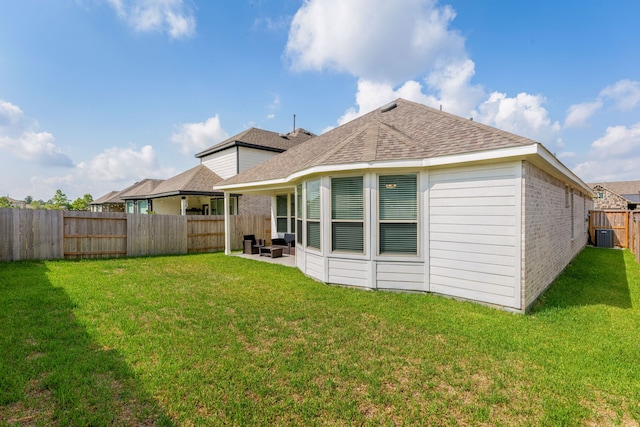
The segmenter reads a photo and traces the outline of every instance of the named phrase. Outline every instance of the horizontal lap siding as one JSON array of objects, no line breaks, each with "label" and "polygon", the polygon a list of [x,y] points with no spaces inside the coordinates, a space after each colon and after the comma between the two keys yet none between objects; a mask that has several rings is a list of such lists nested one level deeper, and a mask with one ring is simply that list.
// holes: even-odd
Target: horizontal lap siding
[{"label": "horizontal lap siding", "polygon": [[329,283],[331,283],[361,287],[370,287],[369,282],[369,277],[368,268],[370,264],[370,261],[362,261],[331,258],[328,259],[329,267]]},{"label": "horizontal lap siding", "polygon": [[203,157],[201,160],[202,164],[207,167],[222,178],[227,179],[237,174],[238,173],[237,166],[237,155],[235,147]]},{"label": "horizontal lap siding", "polygon": [[394,262],[379,261],[376,264],[376,271],[377,285],[378,289],[388,289],[403,290],[422,291],[425,287],[424,263],[418,263]]},{"label": "horizontal lap siding", "polygon": [[317,255],[310,252],[306,252],[305,257],[305,273],[313,278],[321,281],[326,282],[324,275],[324,259],[321,255]]},{"label": "horizontal lap siding", "polygon": [[277,154],[275,152],[256,149],[244,147],[239,147],[239,172],[242,172],[264,162]]},{"label": "horizontal lap siding", "polygon": [[518,308],[519,264],[520,233],[519,210],[518,206],[520,202],[518,164],[483,166],[437,171],[430,173],[429,208],[430,291],[505,306]]}]

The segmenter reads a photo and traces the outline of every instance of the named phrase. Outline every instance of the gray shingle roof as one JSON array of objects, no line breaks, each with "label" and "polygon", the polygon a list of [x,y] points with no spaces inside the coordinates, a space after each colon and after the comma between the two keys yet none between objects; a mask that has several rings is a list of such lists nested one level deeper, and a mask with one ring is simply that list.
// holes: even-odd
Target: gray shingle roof
[{"label": "gray shingle roof", "polygon": [[609,190],[621,196],[636,195],[640,194],[640,181],[621,181],[617,182],[609,182],[593,183],[587,184],[594,190],[596,186],[600,186]]},{"label": "gray shingle roof", "polygon": [[198,165],[159,184],[152,192],[146,195],[150,198],[190,193],[212,194],[214,184],[223,179],[204,165]]},{"label": "gray shingle roof", "polygon": [[122,201],[111,201],[122,191],[115,191],[115,190],[106,194],[91,202],[90,204],[94,205],[98,205],[108,203],[122,203]]},{"label": "gray shingle roof", "polygon": [[535,141],[419,104],[402,99],[395,100],[396,107],[384,112],[384,108],[375,110],[324,134],[297,145],[282,153],[240,174],[223,181],[219,185],[232,185],[286,178],[292,174],[312,167],[363,162],[420,159],[536,144]]},{"label": "gray shingle roof", "polygon": [[274,132],[256,128],[250,128],[215,145],[194,155],[197,159],[235,145],[242,145],[260,149],[266,149],[281,152],[289,149],[298,144],[313,138],[315,135],[305,129],[299,128],[292,132],[285,134],[281,134]]},{"label": "gray shingle roof", "polygon": [[117,196],[120,201],[138,199],[144,199],[146,195],[152,192],[157,186],[161,184],[164,180],[160,179],[144,179],[121,191]]}]

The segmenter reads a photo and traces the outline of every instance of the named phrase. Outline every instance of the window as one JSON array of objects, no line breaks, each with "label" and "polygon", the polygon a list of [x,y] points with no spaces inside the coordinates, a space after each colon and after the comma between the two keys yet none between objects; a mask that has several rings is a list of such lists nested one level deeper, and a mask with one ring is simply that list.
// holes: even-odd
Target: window
[{"label": "window", "polygon": [[148,201],[146,200],[139,200],[138,202],[137,200],[138,213],[143,214],[147,214],[148,212]]},{"label": "window", "polygon": [[364,208],[363,185],[363,177],[355,177],[332,178],[331,182],[332,246],[332,251],[342,251],[364,253]]},{"label": "window", "polygon": [[604,192],[597,192],[596,194],[596,198],[601,199],[605,198],[604,197]]},{"label": "window", "polygon": [[[224,215],[224,197],[212,197],[211,200],[211,215]],[[237,215],[237,197],[229,197],[229,215]]]},{"label": "window", "polygon": [[320,204],[320,179],[317,180],[306,182],[306,224],[307,246],[318,249],[321,249]]},{"label": "window", "polygon": [[401,175],[379,176],[379,254],[410,254],[417,255],[417,175],[413,174]]},{"label": "window", "polygon": [[276,195],[276,229],[278,233],[286,233],[288,230],[288,197],[285,193],[285,195]]},{"label": "window", "polygon": [[302,184],[296,185],[296,201],[295,205],[296,211],[296,229],[295,227],[296,235],[296,242],[301,245],[302,243],[303,214],[302,213]]},{"label": "window", "polygon": [[574,191],[570,190],[570,202],[571,228],[571,239],[575,239],[575,224],[574,205],[574,201],[573,192]]},{"label": "window", "polygon": [[135,213],[135,205],[134,201],[126,201],[126,213],[132,214]]}]

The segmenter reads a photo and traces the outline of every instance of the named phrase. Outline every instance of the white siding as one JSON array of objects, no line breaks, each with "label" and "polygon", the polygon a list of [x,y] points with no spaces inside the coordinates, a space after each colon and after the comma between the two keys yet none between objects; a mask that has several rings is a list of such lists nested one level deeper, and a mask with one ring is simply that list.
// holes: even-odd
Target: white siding
[{"label": "white siding", "polygon": [[305,257],[305,273],[311,277],[321,281],[326,282],[324,272],[324,258],[320,255],[315,254],[311,252],[306,252]]},{"label": "white siding", "polygon": [[429,201],[430,287],[432,292],[455,296],[520,309],[520,303],[521,195],[520,163],[501,164],[431,171],[430,179]]},{"label": "white siding", "polygon": [[228,149],[206,156],[201,159],[201,163],[207,167],[222,178],[225,179],[229,178],[237,174],[237,161],[236,146]]},{"label": "white siding", "polygon": [[269,151],[261,150],[245,147],[239,147],[239,172],[242,172],[265,161],[278,154],[278,153]]},{"label": "white siding", "polygon": [[329,277],[328,279],[329,283],[363,287],[371,287],[369,275],[369,269],[370,261],[366,260],[362,261],[358,260],[347,259],[329,258]]},{"label": "white siding", "polygon": [[376,266],[377,289],[384,289],[420,291],[425,290],[425,284],[424,263],[413,263],[385,261],[377,261]]}]

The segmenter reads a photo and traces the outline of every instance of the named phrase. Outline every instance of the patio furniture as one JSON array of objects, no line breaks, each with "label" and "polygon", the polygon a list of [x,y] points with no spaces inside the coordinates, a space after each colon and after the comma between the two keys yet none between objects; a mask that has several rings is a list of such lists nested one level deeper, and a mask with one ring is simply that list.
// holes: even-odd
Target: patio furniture
[{"label": "patio furniture", "polygon": [[283,250],[284,249],[271,246],[263,246],[259,248],[260,256],[267,256],[273,258],[277,258],[282,257],[283,251]]},{"label": "patio furniture", "polygon": [[258,254],[260,253],[259,249],[265,245],[264,239],[256,239],[254,235],[243,235],[243,253],[248,254]]},{"label": "patio furniture", "polygon": [[286,233],[283,238],[276,238],[272,239],[272,247],[282,248],[284,254],[295,255],[295,234]]}]

